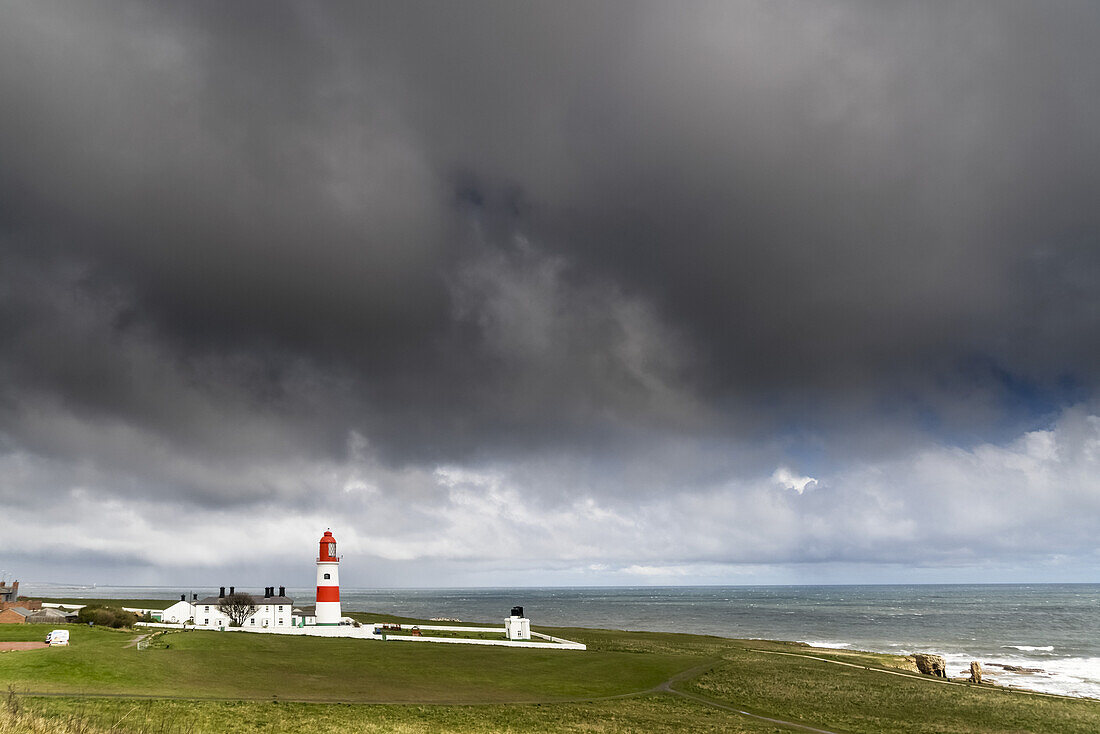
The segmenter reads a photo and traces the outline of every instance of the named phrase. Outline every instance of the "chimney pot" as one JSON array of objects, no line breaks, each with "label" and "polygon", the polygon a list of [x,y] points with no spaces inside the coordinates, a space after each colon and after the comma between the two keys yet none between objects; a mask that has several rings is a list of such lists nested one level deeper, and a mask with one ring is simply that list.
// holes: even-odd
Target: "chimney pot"
[{"label": "chimney pot", "polygon": [[225,596],[225,587],[223,586],[224,587],[220,587],[219,596],[219,598],[224,598]]},{"label": "chimney pot", "polygon": [[180,601],[185,601],[186,599],[186,594],[181,594],[180,597]]},{"label": "chimney pot", "polygon": [[230,592],[229,590],[230,595],[234,594],[235,592],[235,588],[234,586],[230,586]]},{"label": "chimney pot", "polygon": [[285,597],[285,586],[280,586],[279,589],[279,596],[281,597]]}]

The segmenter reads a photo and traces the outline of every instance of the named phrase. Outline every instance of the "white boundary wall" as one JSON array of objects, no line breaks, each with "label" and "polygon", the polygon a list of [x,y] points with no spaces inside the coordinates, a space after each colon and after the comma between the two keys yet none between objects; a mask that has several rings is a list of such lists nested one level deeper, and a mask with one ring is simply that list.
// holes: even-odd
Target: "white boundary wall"
[{"label": "white boundary wall", "polygon": [[[401,632],[407,631],[415,627],[421,630],[446,631],[483,632],[499,633],[503,635],[504,631],[502,627],[453,626],[433,625],[411,625],[405,624],[401,626]],[[371,625],[376,628],[385,625],[393,626],[393,623],[386,623],[376,622]],[[360,623],[367,627],[369,623]]]},{"label": "white boundary wall", "polygon": [[[363,623],[359,628],[350,625],[330,626],[310,626],[298,628],[225,628],[224,632],[241,632],[259,634],[297,635],[371,640],[382,641],[382,636],[373,634],[375,626],[381,627],[383,623]],[[405,635],[387,635],[386,641],[415,642],[428,642],[534,648],[549,650],[586,650],[585,644],[532,632],[536,636],[554,643],[550,644],[529,641],[487,640]],[[503,633],[503,627],[465,627],[416,625],[421,630],[481,632]],[[137,622],[137,624],[148,628],[186,629],[204,631],[213,631],[208,627],[178,624]],[[410,630],[414,625],[403,626],[402,632]]]},{"label": "white boundary wall", "polygon": [[[62,608],[75,610],[84,608],[87,604],[68,604],[43,602],[41,607],[48,608]],[[162,613],[165,609],[140,608],[126,607],[120,607],[125,611],[137,613],[144,613],[157,614]],[[108,599],[96,601],[112,601]]]}]

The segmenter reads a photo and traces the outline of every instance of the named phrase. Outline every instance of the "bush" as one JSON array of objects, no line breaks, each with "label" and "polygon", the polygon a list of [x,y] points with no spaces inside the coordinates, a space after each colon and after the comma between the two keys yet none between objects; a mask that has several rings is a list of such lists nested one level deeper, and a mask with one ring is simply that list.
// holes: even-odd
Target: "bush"
[{"label": "bush", "polygon": [[131,627],[138,621],[138,616],[134,613],[122,609],[96,605],[82,607],[78,612],[77,619],[80,623],[93,623],[94,625],[114,628]]}]

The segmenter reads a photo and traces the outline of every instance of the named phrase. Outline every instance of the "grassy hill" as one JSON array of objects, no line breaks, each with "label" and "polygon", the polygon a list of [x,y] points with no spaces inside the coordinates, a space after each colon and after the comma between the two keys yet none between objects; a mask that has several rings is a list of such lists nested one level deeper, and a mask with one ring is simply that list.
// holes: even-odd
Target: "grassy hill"
[{"label": "grassy hill", "polygon": [[[128,646],[135,633],[72,626],[72,647],[0,654],[0,688],[15,688],[14,707],[55,727],[84,731],[232,732],[325,730],[422,732],[669,731],[777,732],[791,728],[743,715],[740,711],[837,732],[1100,732],[1100,703],[946,682],[901,671],[894,656],[812,649],[795,643],[733,640],[706,636],[581,629],[538,629],[586,643],[589,651],[542,650],[189,631],[162,634],[148,650]],[[41,639],[46,626],[0,625],[0,640]],[[417,620],[362,614],[364,619],[413,623]],[[0,704],[0,716],[13,716]]]}]

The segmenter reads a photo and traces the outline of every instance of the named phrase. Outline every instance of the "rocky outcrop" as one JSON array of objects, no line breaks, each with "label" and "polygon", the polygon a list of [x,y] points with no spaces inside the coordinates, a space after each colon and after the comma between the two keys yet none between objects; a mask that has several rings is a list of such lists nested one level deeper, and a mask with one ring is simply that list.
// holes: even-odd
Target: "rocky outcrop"
[{"label": "rocky outcrop", "polygon": [[981,664],[977,661],[972,661],[970,665],[970,682],[980,684],[982,681],[982,675],[983,673]]},{"label": "rocky outcrop", "polygon": [[888,665],[895,668],[911,672],[920,672],[912,655],[904,657],[897,657]]},{"label": "rocky outcrop", "polygon": [[920,673],[943,678],[947,677],[945,668],[946,664],[943,656],[930,654],[919,653],[912,656]]},{"label": "rocky outcrop", "polygon": [[1039,668],[1032,668],[1001,664],[991,664],[991,666],[1001,668],[1005,671],[1019,673],[1044,673],[1045,671]]}]

